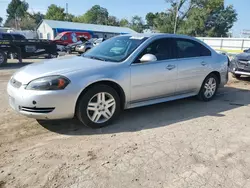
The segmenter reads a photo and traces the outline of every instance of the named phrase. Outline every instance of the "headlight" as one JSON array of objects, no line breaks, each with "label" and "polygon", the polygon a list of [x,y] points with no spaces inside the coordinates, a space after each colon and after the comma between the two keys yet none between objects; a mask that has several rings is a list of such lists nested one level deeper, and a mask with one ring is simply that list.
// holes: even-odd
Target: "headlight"
[{"label": "headlight", "polygon": [[32,81],[27,85],[25,89],[30,90],[63,90],[70,82],[70,80],[65,77],[61,76],[46,76],[48,77],[44,77],[36,79]]}]

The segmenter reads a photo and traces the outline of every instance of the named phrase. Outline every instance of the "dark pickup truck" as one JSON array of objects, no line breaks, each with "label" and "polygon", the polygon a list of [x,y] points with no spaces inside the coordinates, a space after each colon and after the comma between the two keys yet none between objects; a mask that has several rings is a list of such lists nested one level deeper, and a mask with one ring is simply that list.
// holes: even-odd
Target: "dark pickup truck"
[{"label": "dark pickup truck", "polygon": [[235,58],[231,60],[230,65],[230,71],[233,75],[233,76],[238,79],[242,76],[240,75],[250,76],[250,49],[246,49],[248,50],[244,50],[244,53],[239,54],[235,56]]},{"label": "dark pickup truck", "polygon": [[17,38],[1,38],[2,34],[0,32],[0,66],[6,63],[8,58],[9,54],[15,54],[21,63],[23,58],[27,58],[35,56],[39,56],[45,54],[49,56],[56,56],[58,55],[57,51],[57,47],[56,44],[49,40],[29,39],[21,38],[15,39]]}]

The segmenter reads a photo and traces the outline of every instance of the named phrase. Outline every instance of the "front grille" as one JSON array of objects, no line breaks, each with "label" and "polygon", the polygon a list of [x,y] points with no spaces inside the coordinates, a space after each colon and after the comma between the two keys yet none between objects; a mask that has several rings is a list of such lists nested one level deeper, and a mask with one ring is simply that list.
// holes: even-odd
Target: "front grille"
[{"label": "front grille", "polygon": [[22,83],[13,78],[10,80],[11,85],[16,88],[20,88],[22,84]]},{"label": "front grille", "polygon": [[245,71],[249,71],[250,69],[250,63],[246,60],[238,60],[237,63],[238,69],[241,69]]},{"label": "front grille", "polygon": [[244,65],[248,65],[249,64],[248,61],[238,61],[239,64]]},{"label": "front grille", "polygon": [[248,62],[250,60],[242,59],[238,59],[239,61]]},{"label": "front grille", "polygon": [[52,112],[55,108],[33,108],[20,106],[20,108],[19,106],[20,111],[30,112],[35,113],[48,113]]}]

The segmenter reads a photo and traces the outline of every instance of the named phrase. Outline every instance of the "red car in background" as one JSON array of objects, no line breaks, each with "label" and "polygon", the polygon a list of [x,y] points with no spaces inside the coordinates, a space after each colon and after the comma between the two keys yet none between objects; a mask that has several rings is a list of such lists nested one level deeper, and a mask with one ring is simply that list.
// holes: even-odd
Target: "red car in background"
[{"label": "red car in background", "polygon": [[83,37],[87,39],[87,40],[91,39],[91,35],[87,32],[76,32],[70,31],[68,32],[63,32],[58,34],[53,41],[58,45],[61,45],[66,46],[70,44],[76,43],[76,42],[80,41],[80,37]]}]

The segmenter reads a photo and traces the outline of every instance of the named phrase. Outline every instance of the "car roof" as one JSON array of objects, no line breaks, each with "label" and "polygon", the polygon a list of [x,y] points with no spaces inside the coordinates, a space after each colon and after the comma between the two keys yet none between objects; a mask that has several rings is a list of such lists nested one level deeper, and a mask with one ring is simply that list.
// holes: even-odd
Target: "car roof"
[{"label": "car roof", "polygon": [[142,37],[147,37],[149,38],[157,36],[173,37],[189,38],[192,38],[193,40],[193,37],[186,35],[176,34],[160,33],[139,33],[137,34],[126,34],[127,36]]},{"label": "car roof", "polygon": [[214,51],[211,47],[201,40],[197,38],[186,35],[179,34],[175,34],[161,33],[140,33],[136,34],[127,34],[124,36],[129,36],[137,38],[144,38],[142,37],[153,38],[159,36],[163,37],[176,38],[189,39],[197,42],[202,44],[208,48],[212,51]]}]

